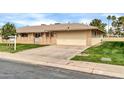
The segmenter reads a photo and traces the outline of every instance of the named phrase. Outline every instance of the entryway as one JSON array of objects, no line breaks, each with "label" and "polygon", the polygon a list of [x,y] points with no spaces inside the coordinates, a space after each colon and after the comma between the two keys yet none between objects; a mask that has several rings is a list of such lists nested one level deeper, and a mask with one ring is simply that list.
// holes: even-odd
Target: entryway
[{"label": "entryway", "polygon": [[41,42],[41,35],[42,37],[41,33],[35,33],[34,36],[34,44],[40,44]]}]

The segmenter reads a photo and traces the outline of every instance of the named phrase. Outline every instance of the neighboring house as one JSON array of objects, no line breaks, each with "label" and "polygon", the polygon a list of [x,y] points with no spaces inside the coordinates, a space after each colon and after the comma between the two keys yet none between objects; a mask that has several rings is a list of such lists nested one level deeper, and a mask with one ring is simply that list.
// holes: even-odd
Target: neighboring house
[{"label": "neighboring house", "polygon": [[74,23],[69,23],[67,24],[52,24],[48,25],[42,24],[38,26],[30,26],[19,28],[17,30],[18,35],[17,38],[17,43],[35,44],[42,44],[49,45],[47,44],[54,45],[52,44],[61,45],[72,45],[85,46],[89,46],[99,43],[103,37],[103,32],[101,31],[96,27],[91,26],[82,24]]}]

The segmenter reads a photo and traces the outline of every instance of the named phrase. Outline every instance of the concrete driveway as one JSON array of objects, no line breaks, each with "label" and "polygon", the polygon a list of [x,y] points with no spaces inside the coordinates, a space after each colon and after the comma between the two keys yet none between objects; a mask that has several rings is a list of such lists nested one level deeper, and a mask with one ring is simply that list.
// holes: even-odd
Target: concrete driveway
[{"label": "concrete driveway", "polygon": [[39,48],[33,49],[28,50],[17,53],[20,54],[24,56],[24,55],[28,56],[26,55],[31,56],[46,57],[50,58],[63,59],[68,59],[73,56],[82,51],[85,47],[77,46],[57,46],[53,45],[55,46],[47,46]]}]

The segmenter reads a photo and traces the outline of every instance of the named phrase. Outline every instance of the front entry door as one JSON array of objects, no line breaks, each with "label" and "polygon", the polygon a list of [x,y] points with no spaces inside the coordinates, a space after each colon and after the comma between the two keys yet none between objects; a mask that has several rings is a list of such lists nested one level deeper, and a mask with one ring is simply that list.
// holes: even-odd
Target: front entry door
[{"label": "front entry door", "polygon": [[40,44],[41,42],[41,33],[35,33],[34,36],[34,43],[36,44]]}]

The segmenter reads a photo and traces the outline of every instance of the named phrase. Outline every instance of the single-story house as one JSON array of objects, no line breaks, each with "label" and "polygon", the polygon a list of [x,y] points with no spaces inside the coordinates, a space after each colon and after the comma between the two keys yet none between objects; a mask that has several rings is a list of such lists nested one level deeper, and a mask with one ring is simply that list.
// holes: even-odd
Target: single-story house
[{"label": "single-story house", "polygon": [[59,23],[57,24],[49,24],[51,25],[42,24],[38,26],[28,26],[20,28],[17,29],[17,43],[33,44],[37,44],[54,45],[54,44],[59,45],[72,45],[77,46],[75,45],[82,46],[89,46],[99,43],[103,37],[104,32],[103,32],[96,27],[83,24],[75,23],[59,24]]}]

